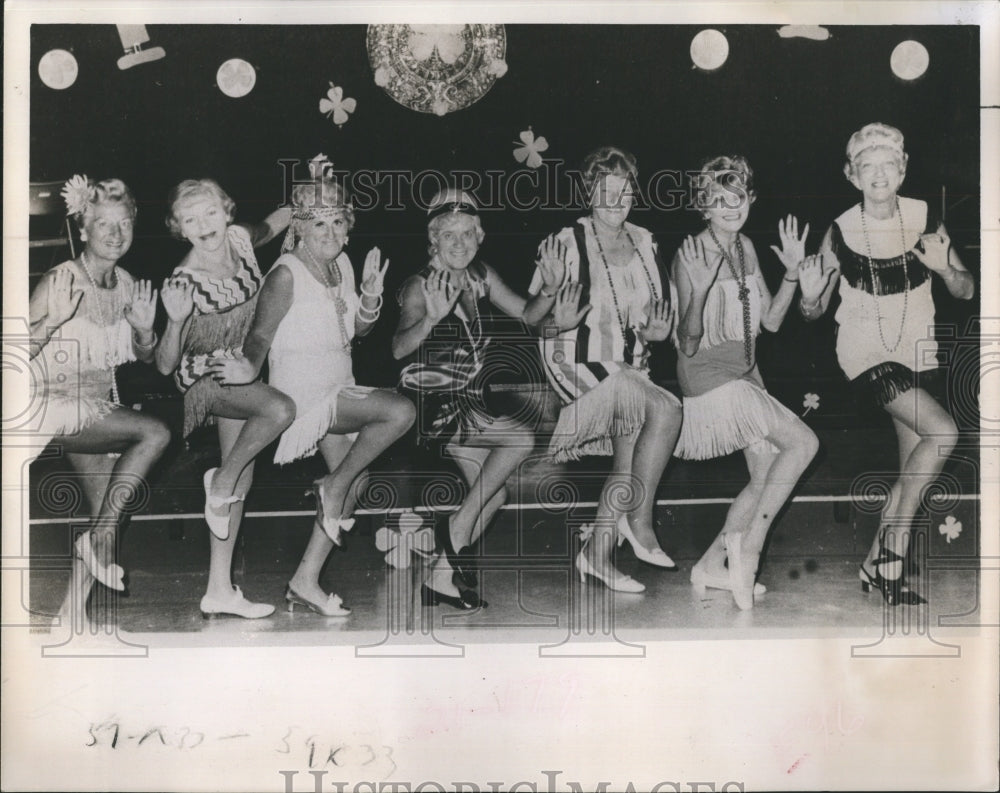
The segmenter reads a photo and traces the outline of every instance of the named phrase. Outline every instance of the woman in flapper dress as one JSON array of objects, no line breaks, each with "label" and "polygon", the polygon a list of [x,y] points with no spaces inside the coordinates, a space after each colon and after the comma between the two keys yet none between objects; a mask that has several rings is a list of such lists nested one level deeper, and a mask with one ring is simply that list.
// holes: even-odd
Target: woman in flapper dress
[{"label": "woman in flapper dress", "polygon": [[863,590],[880,589],[886,603],[916,605],[926,601],[904,581],[903,561],[908,548],[913,518],[920,505],[921,492],[936,479],[957,441],[957,427],[949,414],[934,396],[942,384],[933,329],[935,310],[931,287],[936,274],[954,298],[969,300],[976,293],[973,277],[961,263],[941,219],[927,202],[898,195],[906,174],[907,160],[902,132],[884,123],[871,123],[854,133],[847,144],[844,176],[862,193],[862,201],[841,214],[829,228],[822,243],[823,262],[803,271],[801,311],[806,320],[822,316],[838,288],[841,301],[835,316],[838,327],[836,350],[841,368],[861,397],[889,413],[898,440],[900,475],[892,485],[871,547],[859,570]]},{"label": "woman in flapper dress", "polygon": [[736,497],[716,538],[692,570],[691,581],[701,591],[707,586],[730,590],[740,609],[752,609],[754,598],[766,589],[755,581],[759,558],[772,522],[818,449],[817,437],[800,419],[767,392],[756,363],[756,338],[762,328],[774,332],[780,327],[797,290],[808,224],[799,237],[797,219],[790,216],[778,224],[781,247],[771,246],[785,268],[781,286],[773,296],[767,287],[753,243],[741,232],[754,199],[753,172],[744,157],[719,156],[706,161],[696,179],[695,206],[707,224],[699,234],[685,239],[671,267],[678,291],[678,378],[684,398],[684,422],[675,453],[679,458],[703,460],[743,451],[751,480]]},{"label": "woman in flapper dress", "polygon": [[414,423],[414,404],[394,391],[356,385],[351,356],[352,339],[369,333],[380,316],[384,278],[389,264],[381,265],[379,248],[373,248],[366,256],[359,295],[356,290],[353,266],[345,249],[355,216],[346,191],[331,172],[333,166],[322,155],[310,162],[313,182],[297,183],[292,192],[292,222],[280,257],[268,272],[240,358],[215,361],[209,369],[222,384],[254,381],[267,358],[270,384],[294,400],[296,418],[282,433],[274,458],[279,465],[310,456],[320,450],[330,474],[315,483],[317,514],[305,552],[284,594],[290,611],[299,605],[328,618],[350,614],[339,596],[322,590],[319,574],[333,546],[341,542],[341,533],[354,527],[352,515],[367,467]]},{"label": "woman in flapper dress", "polygon": [[243,342],[252,319],[262,278],[254,251],[286,229],[291,211],[279,208],[258,225],[234,224],[235,203],[213,179],[184,180],[171,191],[166,222],[173,235],[190,243],[191,248],[160,290],[168,320],[156,357],[158,369],[165,374],[173,373],[176,385],[184,395],[184,436],[207,422],[217,425],[221,456],[220,466],[207,470],[203,478],[206,522],[210,530],[210,564],[208,586],[199,606],[204,617],[221,615],[260,619],[273,613],[273,605],[248,601],[231,580],[232,557],[243,513],[243,503],[252,481],[254,457],[290,424],[295,414],[294,402],[285,395],[262,382],[228,386],[211,376],[210,363],[216,359],[241,360]]},{"label": "woman in flapper dress", "polygon": [[615,591],[638,593],[645,585],[615,569],[611,556],[614,543],[628,541],[638,559],[663,569],[677,570],[676,564],[660,547],[654,531],[653,514],[655,491],[681,428],[681,400],[649,379],[648,359],[652,344],[668,339],[675,319],[675,299],[651,232],[626,220],[634,202],[635,157],[617,147],[604,147],[589,154],[582,169],[590,213],[541,243],[524,319],[533,325],[543,321],[558,303],[563,289],[570,284],[586,304],[573,328],[557,333],[542,333],[540,343],[547,379],[564,404],[549,448],[557,462],[587,455],[613,455],[612,470],[603,488],[594,522],[582,530],[584,545],[574,563],[583,581],[588,574]]},{"label": "woman in flapper dress", "polygon": [[118,592],[125,589],[123,569],[115,563],[117,532],[122,511],[146,486],[147,474],[169,444],[170,432],[162,421],[120,404],[114,369],[131,360],[151,361],[157,341],[153,328],[157,296],[149,281],[135,279],[117,264],[132,245],[136,203],[126,184],[115,178],[96,182],[74,175],[63,190],[69,214],[77,224],[84,247],[78,258],[56,265],[41,280],[30,298],[31,354],[41,374],[43,409],[38,413],[37,434],[44,441],[54,440],[61,446],[80,481],[93,518],[89,529],[75,537],[72,589],[60,613],[63,617],[71,603],[84,604],[94,580]]}]

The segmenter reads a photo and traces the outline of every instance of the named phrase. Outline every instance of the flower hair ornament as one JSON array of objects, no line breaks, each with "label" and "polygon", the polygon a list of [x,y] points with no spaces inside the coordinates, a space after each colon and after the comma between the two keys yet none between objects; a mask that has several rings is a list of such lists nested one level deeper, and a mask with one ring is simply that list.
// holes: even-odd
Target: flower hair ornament
[{"label": "flower hair ornament", "polygon": [[78,174],[71,177],[62,188],[61,194],[66,204],[68,217],[83,214],[91,200],[93,188],[87,176]]}]

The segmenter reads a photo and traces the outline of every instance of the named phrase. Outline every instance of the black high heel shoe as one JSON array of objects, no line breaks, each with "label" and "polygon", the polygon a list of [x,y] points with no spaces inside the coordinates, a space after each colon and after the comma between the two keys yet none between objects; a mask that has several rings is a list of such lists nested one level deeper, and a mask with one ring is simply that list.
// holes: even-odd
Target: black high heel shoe
[{"label": "black high heel shoe", "polygon": [[487,602],[480,599],[476,593],[468,590],[460,590],[460,597],[450,596],[430,588],[427,584],[422,584],[421,589],[421,602],[423,606],[434,606],[442,603],[460,610],[471,610],[477,608],[484,608],[488,606]]},{"label": "black high heel shoe", "polygon": [[472,555],[470,549],[464,548],[461,552],[457,552],[453,546],[450,533],[450,520],[451,514],[439,511],[435,513],[434,524],[434,533],[437,547],[445,553],[449,564],[454,572],[456,586],[474,590],[478,585],[478,580],[472,562]]},{"label": "black high heel shoe", "polygon": [[885,579],[878,570],[879,566],[896,562],[903,562],[903,557],[880,543],[878,556],[872,563],[876,569],[874,577],[866,570],[863,564],[859,567],[859,575],[863,592],[869,593],[874,587],[881,592],[886,603],[891,606],[902,605],[917,605],[927,603],[926,599],[911,590],[903,589],[905,583],[902,572],[897,579]]}]

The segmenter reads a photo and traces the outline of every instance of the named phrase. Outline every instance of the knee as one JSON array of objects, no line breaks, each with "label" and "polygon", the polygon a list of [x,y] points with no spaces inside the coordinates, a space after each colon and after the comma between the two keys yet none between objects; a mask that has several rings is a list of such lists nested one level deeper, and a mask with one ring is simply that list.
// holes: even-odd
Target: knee
[{"label": "knee", "polygon": [[959,431],[953,419],[949,416],[941,422],[930,437],[937,447],[940,455],[945,457],[951,454],[958,442],[959,438]]},{"label": "knee", "polygon": [[680,425],[682,417],[682,405],[668,393],[659,389],[651,389],[647,397],[647,422],[657,422],[665,426]]},{"label": "knee", "polygon": [[527,457],[533,449],[535,444],[535,436],[533,432],[525,427],[505,429],[502,439],[502,444],[505,448],[513,450],[518,450],[522,458]]},{"label": "knee", "polygon": [[410,428],[416,418],[416,408],[412,401],[402,396],[394,396],[389,414],[390,419],[397,428],[401,434]]},{"label": "knee", "polygon": [[157,455],[162,454],[170,444],[171,440],[171,433],[167,425],[159,419],[151,419],[144,426],[140,443],[155,451]]},{"label": "knee", "polygon": [[807,463],[813,459],[819,450],[819,440],[815,433],[804,424],[801,433],[801,438],[798,444],[802,454]]},{"label": "knee", "polygon": [[267,417],[283,430],[287,428],[294,420],[296,415],[296,407],[294,401],[290,398],[282,394],[269,401],[265,413]]}]

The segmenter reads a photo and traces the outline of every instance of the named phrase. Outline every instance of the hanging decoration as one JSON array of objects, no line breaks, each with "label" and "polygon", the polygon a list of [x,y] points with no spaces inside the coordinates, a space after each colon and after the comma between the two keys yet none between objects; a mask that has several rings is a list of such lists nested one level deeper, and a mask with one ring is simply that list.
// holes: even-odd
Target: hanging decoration
[{"label": "hanging decoration", "polygon": [[503,25],[489,24],[466,25],[369,25],[367,33],[367,49],[376,84],[403,106],[416,111],[441,116],[472,105],[488,92],[497,79],[506,73],[506,33]]},{"label": "hanging decoration", "polygon": [[925,73],[929,65],[929,54],[927,50],[920,42],[913,40],[908,40],[902,42],[895,47],[891,55],[890,64],[893,73],[901,79],[909,81],[917,79]]},{"label": "hanging decoration", "polygon": [[831,35],[828,29],[822,26],[812,25],[786,25],[778,29],[779,36],[783,38],[794,38],[798,37],[821,41],[829,39]]},{"label": "hanging decoration", "polygon": [[125,54],[117,60],[118,69],[125,70],[134,66],[164,58],[166,53],[162,47],[153,47],[143,51],[142,45],[150,41],[145,25],[116,25]]},{"label": "hanging decoration", "polygon": [[349,119],[349,114],[354,112],[356,108],[356,99],[343,97],[343,87],[336,86],[330,81],[330,89],[325,97],[319,100],[319,111],[331,118],[334,124],[341,128]]},{"label": "hanging decoration", "polygon": [[232,58],[222,63],[217,71],[216,84],[220,91],[227,96],[233,98],[240,98],[245,96],[253,90],[256,82],[256,72],[251,64],[241,58]]},{"label": "hanging decoration", "polygon": [[818,410],[820,406],[820,398],[818,394],[814,393],[807,393],[804,395],[803,406],[805,409],[801,416],[803,417],[808,414],[812,410]]},{"label": "hanging decoration", "polygon": [[691,42],[690,51],[691,58],[695,66],[705,71],[713,71],[721,67],[728,58],[729,50],[729,44],[725,35],[718,30],[706,29],[695,35]]},{"label": "hanging decoration", "polygon": [[544,162],[540,152],[546,151],[549,145],[545,137],[535,137],[530,125],[527,130],[519,133],[519,137],[522,145],[514,149],[513,156],[517,162],[526,164],[530,168],[537,169]]},{"label": "hanging decoration", "polygon": [[78,64],[75,58],[69,51],[62,49],[54,49],[45,53],[40,60],[38,66],[38,73],[40,78],[45,85],[55,90],[63,90],[73,85],[78,77]]}]

